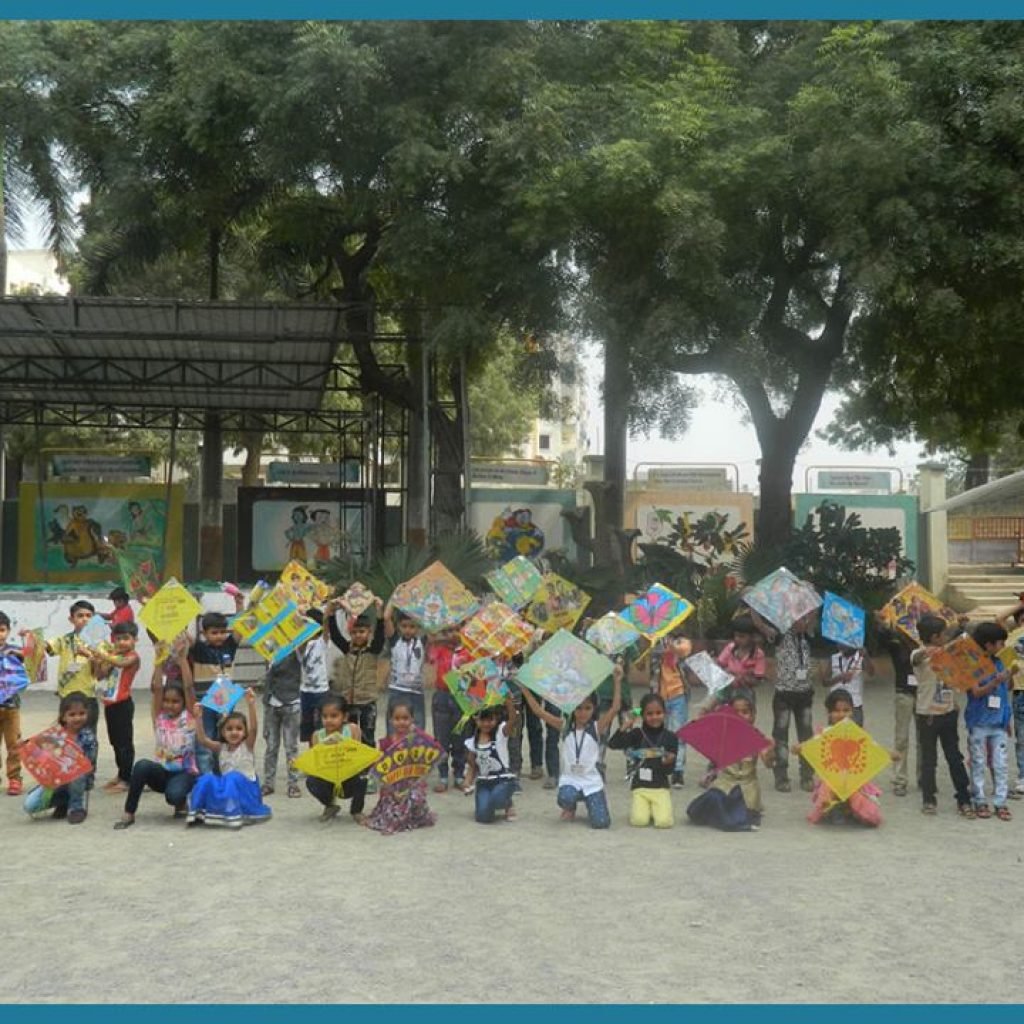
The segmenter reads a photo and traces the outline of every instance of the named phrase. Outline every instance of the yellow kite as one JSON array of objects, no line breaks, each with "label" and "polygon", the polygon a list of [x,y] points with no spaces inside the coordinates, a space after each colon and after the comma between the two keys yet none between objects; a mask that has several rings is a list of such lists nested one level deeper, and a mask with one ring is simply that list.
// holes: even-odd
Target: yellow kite
[{"label": "yellow kite", "polygon": [[524,612],[525,618],[550,634],[556,633],[560,629],[572,629],[591,600],[589,596],[577,586],[564,578],[552,572],[548,572],[543,576],[541,584]]},{"label": "yellow kite", "polygon": [[292,602],[303,612],[314,606],[322,606],[331,596],[332,588],[313,574],[301,563],[293,560],[284,567],[274,591],[279,593]]},{"label": "yellow kite", "polygon": [[889,765],[891,759],[887,751],[874,741],[871,736],[850,718],[835,725],[827,727],[818,736],[800,746],[800,753],[840,801],[845,801]]},{"label": "yellow kite", "polygon": [[495,656],[512,657],[522,652],[529,645],[535,630],[506,605],[500,602],[493,602],[483,608],[463,625],[460,633],[463,645],[476,659],[489,655]]},{"label": "yellow kite", "polygon": [[343,782],[359,774],[382,757],[379,751],[358,741],[346,738],[335,742],[321,742],[301,754],[293,761],[293,765],[297,770],[333,783],[337,792]]},{"label": "yellow kite", "polygon": [[166,581],[160,589],[143,607],[139,615],[139,622],[149,630],[158,640],[171,641],[188,627],[194,618],[202,613],[202,607],[199,603],[184,586],[172,577]]}]

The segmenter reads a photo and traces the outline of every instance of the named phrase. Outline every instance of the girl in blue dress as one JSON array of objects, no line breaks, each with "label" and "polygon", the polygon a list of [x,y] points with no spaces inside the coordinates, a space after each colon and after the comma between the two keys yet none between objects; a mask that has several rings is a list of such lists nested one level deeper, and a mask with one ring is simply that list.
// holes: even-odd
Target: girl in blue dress
[{"label": "girl in blue dress", "polygon": [[218,731],[221,740],[211,740],[206,734],[202,724],[202,708],[197,705],[194,709],[197,741],[217,756],[219,774],[205,773],[197,780],[189,798],[188,824],[213,824],[236,828],[271,818],[271,809],[263,803],[256,771],[254,751],[258,728],[255,694],[252,689],[246,689],[247,716],[237,712],[229,713],[220,724]]}]

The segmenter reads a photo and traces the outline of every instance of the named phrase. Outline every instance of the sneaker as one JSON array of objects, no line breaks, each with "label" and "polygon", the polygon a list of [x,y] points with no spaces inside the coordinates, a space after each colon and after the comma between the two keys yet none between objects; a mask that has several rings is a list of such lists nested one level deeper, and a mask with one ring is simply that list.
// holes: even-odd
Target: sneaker
[{"label": "sneaker", "polygon": [[7,796],[20,796],[23,792],[23,785],[21,779],[13,778],[8,781],[7,790]]},{"label": "sneaker", "polygon": [[1014,787],[1013,792],[1020,796],[1024,796],[1024,779],[1018,779]]},{"label": "sneaker", "polygon": [[671,776],[671,788],[676,789],[680,789],[684,788],[684,777],[682,772],[673,772]]},{"label": "sneaker", "polygon": [[297,783],[289,783],[287,790],[287,796],[290,798],[301,798],[302,794],[300,787]]},{"label": "sneaker", "polygon": [[340,808],[338,804],[331,804],[326,806],[325,806],[320,816],[320,822],[328,822],[338,815]]},{"label": "sneaker", "polygon": [[83,809],[76,809],[68,812],[67,817],[68,824],[79,824],[85,821],[88,813]]},{"label": "sneaker", "polygon": [[791,784],[789,779],[781,779],[775,781],[775,790],[782,793],[787,793],[791,792]]},{"label": "sneaker", "polygon": [[274,786],[270,783],[264,783],[261,787],[261,796],[265,797],[271,795],[275,792]]},{"label": "sneaker", "polygon": [[556,781],[553,777],[548,777],[544,780],[542,788],[545,790],[552,790],[556,788]]}]

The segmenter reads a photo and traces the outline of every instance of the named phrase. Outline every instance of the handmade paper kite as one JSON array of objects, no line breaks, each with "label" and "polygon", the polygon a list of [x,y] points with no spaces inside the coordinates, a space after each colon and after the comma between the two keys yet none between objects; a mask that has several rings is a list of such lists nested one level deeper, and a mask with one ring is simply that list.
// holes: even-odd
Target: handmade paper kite
[{"label": "handmade paper kite", "polygon": [[305,617],[294,603],[276,588],[254,608],[250,608],[236,615],[231,621],[232,627],[244,641],[248,642],[254,651],[271,664],[275,664],[321,631],[321,625]]},{"label": "handmade paper kite", "polygon": [[502,601],[511,608],[519,610],[526,606],[534,596],[542,583],[542,574],[529,559],[523,556],[517,556],[485,577],[490,586]]},{"label": "handmade paper kite", "polygon": [[475,657],[493,655],[511,658],[525,650],[533,637],[534,629],[510,608],[500,602],[493,602],[480,610],[462,626],[460,633],[463,646]]},{"label": "handmade paper kite", "polygon": [[92,763],[82,750],[72,741],[61,727],[53,726],[18,744],[22,765],[42,786],[52,789],[65,785],[93,771]]},{"label": "handmade paper kite", "polygon": [[338,741],[330,741],[320,742],[298,756],[292,763],[293,768],[304,773],[334,783],[336,793],[343,782],[359,774],[383,756],[374,748],[352,739],[344,738]]},{"label": "handmade paper kite", "polygon": [[459,624],[478,610],[479,602],[440,561],[433,563],[420,573],[397,587],[392,598],[393,605],[416,620],[426,633],[435,633],[445,628]]},{"label": "handmade paper kite", "polygon": [[801,580],[783,567],[770,574],[748,589],[741,596],[741,600],[785,634],[794,624],[821,606],[822,600],[811,585]]},{"label": "handmade paper kite", "polygon": [[519,683],[567,713],[576,707],[615,670],[612,661],[589,645],[565,630],[560,630],[540,647],[517,672],[516,678]]},{"label": "handmade paper kite", "polygon": [[604,654],[611,657],[621,653],[640,639],[641,634],[637,629],[614,612],[609,612],[586,628],[585,638],[588,643]]},{"label": "handmade paper kite", "polygon": [[158,568],[160,551],[151,548],[132,545],[123,549],[115,549],[118,565],[125,590],[139,602],[147,601],[157,593],[161,584],[161,574]]},{"label": "handmade paper kite", "polygon": [[245,688],[225,677],[218,677],[213,682],[207,692],[199,703],[204,707],[223,715],[230,713],[245,694]]},{"label": "handmade paper kite", "polygon": [[966,635],[960,635],[929,659],[930,667],[945,685],[965,692],[990,680],[997,672],[994,662],[972,638]]},{"label": "handmade paper kite", "polygon": [[301,563],[293,560],[284,567],[274,591],[283,596],[286,601],[290,601],[303,613],[311,607],[323,605],[331,596],[332,588],[315,576]]},{"label": "handmade paper kite", "polygon": [[716,709],[684,725],[676,733],[679,739],[705,755],[717,769],[723,769],[739,761],[756,755],[772,746],[772,742],[730,707],[726,706]]},{"label": "handmade paper kite", "polygon": [[372,770],[379,778],[383,787],[403,789],[407,788],[428,774],[433,764],[444,752],[442,747],[434,738],[417,728],[413,728],[404,739],[391,743],[383,752],[383,756],[373,765]]},{"label": "handmade paper kite", "polygon": [[701,651],[688,657],[684,663],[707,688],[710,693],[718,693],[735,682],[734,676],[719,665],[707,651]]},{"label": "handmade paper kite", "polygon": [[678,594],[661,584],[655,584],[644,594],[618,614],[629,624],[633,626],[653,643],[658,638],[668,633],[687,618],[693,612],[693,605]]},{"label": "handmade paper kite", "polygon": [[0,706],[30,685],[30,679],[22,658],[10,649],[0,651]]},{"label": "handmade paper kite", "polygon": [[1016,666],[1018,662],[1024,660],[1024,626],[1009,634],[1006,644],[1000,652],[998,656],[1006,669],[1011,670]]},{"label": "handmade paper kite", "polygon": [[350,615],[357,616],[361,614],[374,604],[375,596],[371,590],[360,582],[354,582],[341,596],[339,600],[342,608]]},{"label": "handmade paper kite", "polygon": [[549,572],[542,577],[542,582],[524,612],[526,619],[550,633],[560,629],[572,629],[590,601],[590,597],[573,583],[554,573]]},{"label": "handmade paper kite", "polygon": [[202,613],[202,607],[183,585],[172,576],[143,607],[139,615],[139,622],[145,627],[159,640],[171,641],[186,629],[195,618]]},{"label": "handmade paper kite", "polygon": [[23,638],[23,657],[25,669],[31,684],[44,681],[46,677],[47,658],[45,644],[45,629],[37,628],[27,632]]},{"label": "handmade paper kite", "polygon": [[923,615],[930,614],[941,617],[949,627],[957,621],[957,613],[942,602],[917,582],[910,584],[894,596],[882,609],[883,616],[891,628],[898,629],[916,644],[920,643],[916,624]]},{"label": "handmade paper kite", "polygon": [[889,765],[891,759],[887,751],[880,746],[859,726],[851,719],[846,719],[837,724],[826,728],[817,736],[801,745],[800,753],[834,794],[839,801],[845,801]]},{"label": "handmade paper kite", "polygon": [[846,647],[859,648],[864,647],[865,637],[865,610],[831,592],[826,591],[822,608],[820,629],[824,637]]},{"label": "handmade paper kite", "polygon": [[492,658],[482,658],[465,664],[446,673],[443,680],[463,713],[463,725],[466,719],[486,707],[499,705],[504,702],[508,694],[508,689],[500,666]]},{"label": "handmade paper kite", "polygon": [[93,615],[77,634],[77,640],[89,648],[95,649],[108,642],[110,637],[109,626],[99,615]]}]

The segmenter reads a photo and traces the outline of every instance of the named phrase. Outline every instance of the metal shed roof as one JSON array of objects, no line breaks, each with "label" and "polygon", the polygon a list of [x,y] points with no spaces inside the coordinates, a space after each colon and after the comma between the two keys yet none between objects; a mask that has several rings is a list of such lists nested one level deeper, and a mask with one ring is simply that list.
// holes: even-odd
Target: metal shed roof
[{"label": "metal shed roof", "polygon": [[296,305],[111,298],[17,298],[0,299],[0,398],[43,405],[73,403],[100,406],[306,412],[318,409],[331,379],[334,358],[344,330],[344,305]]}]

